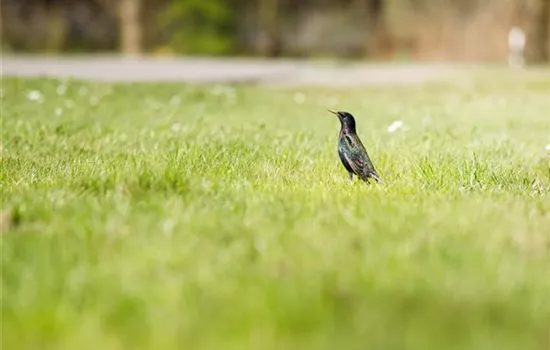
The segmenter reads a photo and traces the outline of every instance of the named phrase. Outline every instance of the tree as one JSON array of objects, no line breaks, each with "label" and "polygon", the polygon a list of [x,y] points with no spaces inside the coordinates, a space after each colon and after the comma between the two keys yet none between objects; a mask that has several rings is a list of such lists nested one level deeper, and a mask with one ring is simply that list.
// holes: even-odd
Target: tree
[{"label": "tree", "polygon": [[141,7],[141,0],[120,0],[119,10],[120,30],[121,49],[124,54],[133,55],[141,53],[142,49],[142,25],[140,17]]},{"label": "tree", "polygon": [[269,57],[278,57],[281,53],[281,46],[279,28],[279,7],[280,5],[278,0],[259,0],[258,5],[258,16],[260,32],[259,41],[260,41],[259,50],[262,55]]},{"label": "tree", "polygon": [[45,4],[46,27],[45,50],[49,52],[60,52],[65,48],[67,36],[67,26],[66,11],[64,11],[63,5],[57,1],[47,1]]},{"label": "tree", "polygon": [[526,52],[527,60],[534,63],[549,62],[550,60],[550,0],[533,0],[529,6],[527,22],[529,23]]},{"label": "tree", "polygon": [[382,46],[382,41],[388,40],[385,25],[384,18],[385,0],[369,0],[366,4],[368,27],[368,34],[371,40],[368,40],[368,44],[365,51],[365,55],[371,55],[380,49],[381,44]]},{"label": "tree", "polygon": [[236,0],[168,0],[167,5],[159,17],[159,23],[169,31],[169,43],[176,52],[188,54],[212,54],[217,55],[231,53],[234,47],[234,26],[238,24],[239,19],[238,12],[243,10],[235,4]]}]

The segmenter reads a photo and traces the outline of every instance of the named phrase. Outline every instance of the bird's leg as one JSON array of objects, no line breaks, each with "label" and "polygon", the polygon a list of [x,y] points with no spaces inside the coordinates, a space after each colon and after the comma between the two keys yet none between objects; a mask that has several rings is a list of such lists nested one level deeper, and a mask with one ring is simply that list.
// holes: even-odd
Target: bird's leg
[{"label": "bird's leg", "polygon": [[351,172],[349,172],[349,177],[352,182],[353,180],[353,173]]}]

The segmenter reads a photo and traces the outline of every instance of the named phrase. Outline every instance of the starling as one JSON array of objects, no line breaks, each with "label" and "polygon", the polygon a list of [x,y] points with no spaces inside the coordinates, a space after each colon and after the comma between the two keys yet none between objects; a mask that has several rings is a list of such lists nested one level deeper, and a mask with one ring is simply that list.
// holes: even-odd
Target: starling
[{"label": "starling", "polygon": [[376,171],[370,159],[364,146],[356,133],[356,125],[354,117],[350,113],[341,111],[336,112],[331,110],[328,111],[338,116],[341,123],[341,126],[338,143],[338,153],[342,163],[349,173],[350,179],[353,179],[354,174],[367,183],[371,178],[379,182],[383,182]]}]

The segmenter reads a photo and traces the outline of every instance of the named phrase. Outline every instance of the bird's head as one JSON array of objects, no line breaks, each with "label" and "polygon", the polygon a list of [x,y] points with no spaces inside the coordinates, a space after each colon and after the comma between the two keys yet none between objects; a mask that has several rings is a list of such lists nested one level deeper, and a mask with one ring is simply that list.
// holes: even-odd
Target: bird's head
[{"label": "bird's head", "polygon": [[344,128],[354,132],[356,128],[355,120],[353,116],[349,113],[344,111],[334,111],[330,110],[328,111],[336,115],[339,119],[341,123],[342,128]]}]

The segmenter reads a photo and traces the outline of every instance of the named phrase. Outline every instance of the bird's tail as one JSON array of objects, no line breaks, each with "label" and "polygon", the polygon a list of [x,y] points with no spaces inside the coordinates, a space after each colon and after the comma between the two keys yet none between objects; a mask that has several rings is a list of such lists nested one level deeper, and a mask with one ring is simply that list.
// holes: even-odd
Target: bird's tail
[{"label": "bird's tail", "polygon": [[384,180],[374,171],[373,170],[370,174],[370,178],[371,177],[377,181],[377,182],[382,184],[384,185],[386,184]]}]

